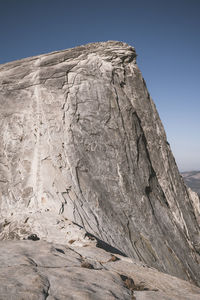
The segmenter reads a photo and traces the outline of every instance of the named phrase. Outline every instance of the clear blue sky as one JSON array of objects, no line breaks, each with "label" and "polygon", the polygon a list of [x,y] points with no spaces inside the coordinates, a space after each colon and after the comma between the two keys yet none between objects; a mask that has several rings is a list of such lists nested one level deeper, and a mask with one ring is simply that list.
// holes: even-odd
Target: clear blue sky
[{"label": "clear blue sky", "polygon": [[173,152],[180,170],[200,170],[200,140],[199,136],[200,122],[200,35],[200,0],[106,0],[75,0],[0,0],[0,63],[61,49],[64,49],[91,42],[111,40],[118,40],[126,42],[135,47],[138,54],[138,64],[146,81],[151,95],[155,102],[166,131]]}]

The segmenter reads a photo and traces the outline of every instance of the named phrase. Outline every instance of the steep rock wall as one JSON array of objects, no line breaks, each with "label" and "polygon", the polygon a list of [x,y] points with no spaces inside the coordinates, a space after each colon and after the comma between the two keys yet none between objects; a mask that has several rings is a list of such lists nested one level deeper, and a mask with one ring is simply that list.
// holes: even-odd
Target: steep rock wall
[{"label": "steep rock wall", "polygon": [[1,114],[0,165],[0,185],[1,239],[22,238],[32,232],[37,233],[44,240],[65,243],[69,232],[67,220],[71,220],[106,242],[119,249],[126,254],[160,270],[184,279],[190,279],[199,284],[199,254],[200,249],[199,238],[199,198],[191,194],[185,186],[180,176],[155,106],[147,90],[143,77],[136,64],[136,54],[134,48],[120,42],[105,42],[92,44],[10,63],[0,66],[0,110]]}]

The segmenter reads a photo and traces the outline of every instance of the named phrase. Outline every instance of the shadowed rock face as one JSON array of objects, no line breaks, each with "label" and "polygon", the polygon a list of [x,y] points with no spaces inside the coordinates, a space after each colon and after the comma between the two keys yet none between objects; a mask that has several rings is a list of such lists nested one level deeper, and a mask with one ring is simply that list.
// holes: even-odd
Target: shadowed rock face
[{"label": "shadowed rock face", "polygon": [[[68,242],[75,236],[75,240],[84,241],[84,229],[131,257],[139,260],[159,270],[193,282],[200,285],[199,268],[200,239],[199,235],[200,213],[199,199],[197,195],[186,188],[180,175],[168,144],[164,130],[153,102],[149,95],[143,78],[136,64],[135,49],[122,42],[106,42],[92,44],[10,63],[0,66],[0,120],[1,124],[0,153],[0,187],[1,239],[22,239],[33,233],[38,235],[43,240],[64,244]],[[71,221],[81,226],[77,228]]]}]

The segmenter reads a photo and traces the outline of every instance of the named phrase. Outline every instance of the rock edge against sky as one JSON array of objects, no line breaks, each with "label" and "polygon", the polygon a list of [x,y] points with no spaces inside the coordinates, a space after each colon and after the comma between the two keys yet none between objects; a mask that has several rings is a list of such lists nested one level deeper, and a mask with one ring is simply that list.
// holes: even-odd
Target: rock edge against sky
[{"label": "rock edge against sky", "polygon": [[1,240],[25,239],[32,234],[36,234],[41,240],[67,246],[73,240],[73,246],[84,248],[86,232],[109,244],[128,256],[158,270],[200,285],[199,266],[200,240],[199,235],[200,212],[198,196],[184,185],[167,141],[165,133],[154,104],[147,90],[145,82],[137,66],[135,49],[124,43],[111,41],[91,44],[9,63],[0,66],[0,109],[1,119],[0,188]]}]

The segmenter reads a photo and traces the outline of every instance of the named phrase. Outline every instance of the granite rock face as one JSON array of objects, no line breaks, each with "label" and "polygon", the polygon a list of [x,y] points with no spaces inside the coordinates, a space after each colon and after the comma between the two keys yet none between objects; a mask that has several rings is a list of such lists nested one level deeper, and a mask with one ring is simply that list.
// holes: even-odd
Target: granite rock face
[{"label": "granite rock face", "polygon": [[0,255],[0,299],[7,300],[46,300],[67,300],[71,299],[76,300],[111,300],[115,299],[134,300],[181,300],[199,300],[200,288],[193,285],[188,282],[157,271],[131,259],[117,254],[114,255],[102,249],[94,247],[90,245],[86,247],[72,247],[41,241],[2,241]]},{"label": "granite rock face", "polygon": [[198,196],[186,188],[179,173],[159,117],[154,104],[148,92],[142,75],[137,66],[135,49],[124,43],[111,41],[91,44],[59,52],[52,53],[9,63],[0,66],[0,205],[0,240],[25,239],[32,234],[36,234],[41,240],[66,245],[73,241],[77,247],[85,245],[86,231],[111,245],[127,255],[161,271],[200,285],[199,273],[200,247],[199,227],[200,223],[200,208]]}]

